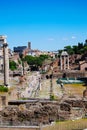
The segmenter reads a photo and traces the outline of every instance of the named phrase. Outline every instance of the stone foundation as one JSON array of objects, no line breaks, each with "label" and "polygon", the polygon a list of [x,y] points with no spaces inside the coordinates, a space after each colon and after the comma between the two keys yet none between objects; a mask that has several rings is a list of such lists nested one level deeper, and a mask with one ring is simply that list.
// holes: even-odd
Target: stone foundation
[{"label": "stone foundation", "polygon": [[0,130],[40,130],[40,128],[38,127],[17,127],[19,126],[15,127],[11,127],[7,126],[9,127],[0,127]]},{"label": "stone foundation", "polygon": [[8,93],[0,92],[0,110],[1,110],[6,106],[8,105],[8,97],[7,99]]}]

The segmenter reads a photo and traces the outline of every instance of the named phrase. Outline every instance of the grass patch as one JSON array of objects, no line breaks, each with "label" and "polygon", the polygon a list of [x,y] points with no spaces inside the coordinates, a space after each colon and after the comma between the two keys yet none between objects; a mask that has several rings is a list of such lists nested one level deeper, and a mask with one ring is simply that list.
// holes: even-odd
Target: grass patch
[{"label": "grass patch", "polygon": [[77,95],[82,97],[83,96],[83,92],[85,89],[84,84],[65,84],[64,86],[68,94],[69,93],[72,95]]},{"label": "grass patch", "polygon": [[64,86],[69,86],[67,85],[74,87],[84,87],[84,84],[82,83],[75,83],[73,84],[64,84]]},{"label": "grass patch", "polygon": [[42,130],[82,130],[86,128],[87,128],[87,119],[79,119],[81,120],[70,121],[72,120],[66,121],[62,121],[56,122],[52,125],[46,127]]}]

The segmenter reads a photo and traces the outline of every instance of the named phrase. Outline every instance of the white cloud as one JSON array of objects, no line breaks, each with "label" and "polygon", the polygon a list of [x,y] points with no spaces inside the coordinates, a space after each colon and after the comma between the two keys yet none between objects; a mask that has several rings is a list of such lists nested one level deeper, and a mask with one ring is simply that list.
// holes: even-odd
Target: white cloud
[{"label": "white cloud", "polygon": [[53,38],[48,38],[48,41],[53,41],[55,39]]},{"label": "white cloud", "polygon": [[76,37],[74,36],[70,37],[73,39],[76,39]]}]

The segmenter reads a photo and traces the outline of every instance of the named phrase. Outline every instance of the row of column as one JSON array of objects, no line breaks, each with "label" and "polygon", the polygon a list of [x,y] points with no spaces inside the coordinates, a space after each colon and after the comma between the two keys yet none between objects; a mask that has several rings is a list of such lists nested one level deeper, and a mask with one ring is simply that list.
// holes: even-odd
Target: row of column
[{"label": "row of column", "polygon": [[63,70],[69,69],[69,56],[61,56],[60,59],[60,69]]}]

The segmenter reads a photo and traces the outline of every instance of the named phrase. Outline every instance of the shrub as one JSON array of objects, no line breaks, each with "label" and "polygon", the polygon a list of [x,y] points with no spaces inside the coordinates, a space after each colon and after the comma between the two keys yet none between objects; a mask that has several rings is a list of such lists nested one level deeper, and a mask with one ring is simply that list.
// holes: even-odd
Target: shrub
[{"label": "shrub", "polygon": [[50,95],[50,100],[55,100],[55,99],[54,95]]},{"label": "shrub", "polygon": [[9,61],[9,66],[10,70],[14,71],[15,70],[17,69],[17,63],[14,61]]},{"label": "shrub", "polygon": [[8,88],[2,85],[0,85],[0,92],[8,92]]}]

